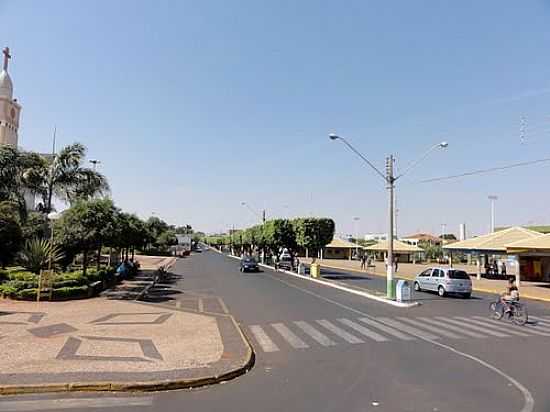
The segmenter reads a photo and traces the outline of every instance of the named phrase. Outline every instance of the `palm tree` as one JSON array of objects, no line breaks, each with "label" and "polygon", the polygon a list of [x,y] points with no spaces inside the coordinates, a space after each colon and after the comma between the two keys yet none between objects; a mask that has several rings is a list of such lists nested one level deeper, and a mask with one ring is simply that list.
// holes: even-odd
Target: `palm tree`
[{"label": "palm tree", "polygon": [[0,201],[4,200],[13,201],[19,205],[21,217],[24,219],[26,215],[24,193],[29,191],[36,194],[42,198],[42,205],[38,208],[45,213],[52,212],[52,204],[54,196],[71,204],[80,199],[87,200],[100,195],[106,195],[109,191],[109,187],[106,177],[94,170],[83,166],[87,149],[80,142],[63,147],[57,155],[41,155],[33,153],[19,151],[15,148],[7,146],[0,147]]},{"label": "palm tree", "polygon": [[7,201],[14,202],[18,207],[20,216],[23,221],[26,218],[25,191],[30,191],[39,194],[43,193],[43,178],[46,167],[46,159],[35,153],[20,152],[16,148],[9,146],[2,146],[0,149],[0,201]]},{"label": "palm tree", "polygon": [[87,200],[99,195],[106,195],[109,191],[109,186],[106,177],[94,170],[82,166],[86,155],[86,147],[79,143],[75,143],[65,147],[56,155],[49,158],[43,182],[43,189],[41,193],[43,198],[43,211],[48,214],[52,209],[52,202],[54,195],[62,200],[66,201],[71,204],[80,199]]}]

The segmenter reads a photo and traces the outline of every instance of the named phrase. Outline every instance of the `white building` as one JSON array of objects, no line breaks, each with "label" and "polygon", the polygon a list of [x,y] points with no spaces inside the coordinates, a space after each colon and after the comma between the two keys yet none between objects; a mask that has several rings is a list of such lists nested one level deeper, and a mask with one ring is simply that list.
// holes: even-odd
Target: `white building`
[{"label": "white building", "polygon": [[3,68],[0,74],[0,145],[9,145],[17,147],[18,143],[18,133],[21,108],[16,99],[13,98],[13,84],[10,76],[8,72],[8,67],[10,56],[8,47],[3,49],[4,58],[3,61]]},{"label": "white building", "polygon": [[380,241],[387,240],[387,233],[369,233],[364,236],[364,240],[367,241],[375,241],[379,242]]}]

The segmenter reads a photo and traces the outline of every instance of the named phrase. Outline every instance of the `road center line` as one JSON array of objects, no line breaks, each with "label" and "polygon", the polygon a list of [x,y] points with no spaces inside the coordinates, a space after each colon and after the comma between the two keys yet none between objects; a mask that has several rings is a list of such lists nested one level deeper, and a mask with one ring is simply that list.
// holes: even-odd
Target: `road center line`
[{"label": "road center line", "polygon": [[[534,408],[534,399],[529,390],[518,381],[503,371],[483,360],[479,358],[459,350],[453,347],[419,335],[418,338],[439,347],[449,350],[457,355],[468,359],[483,366],[499,375],[509,381],[524,396],[524,405],[520,412],[532,412]],[[272,275],[266,273],[266,275],[286,285],[311,295],[357,314],[373,319],[375,318],[368,314],[356,309],[313,292],[287,282]]]}]

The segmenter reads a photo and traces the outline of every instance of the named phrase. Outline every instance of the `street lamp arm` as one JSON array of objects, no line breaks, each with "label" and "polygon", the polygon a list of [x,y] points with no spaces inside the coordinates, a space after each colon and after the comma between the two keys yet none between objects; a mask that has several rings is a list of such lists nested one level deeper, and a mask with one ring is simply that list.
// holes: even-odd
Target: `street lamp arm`
[{"label": "street lamp arm", "polygon": [[385,175],[375,166],[362,154],[351,145],[346,139],[342,137],[337,136],[339,137],[333,136],[335,137],[334,139],[332,134],[330,139],[336,140],[336,139],[340,140],[352,151],[371,167],[376,173],[383,178],[386,183],[387,179]]},{"label": "street lamp arm", "polygon": [[246,207],[256,216],[261,219],[263,219],[263,216],[249,205],[247,202],[241,202],[241,206],[242,205]]},{"label": "street lamp arm", "polygon": [[400,178],[408,173],[424,160],[427,158],[432,151],[438,148],[446,148],[449,144],[445,142],[441,142],[441,143],[436,144],[429,148],[421,157],[414,161],[410,163],[404,171],[396,177],[395,176],[395,180],[399,179]]}]

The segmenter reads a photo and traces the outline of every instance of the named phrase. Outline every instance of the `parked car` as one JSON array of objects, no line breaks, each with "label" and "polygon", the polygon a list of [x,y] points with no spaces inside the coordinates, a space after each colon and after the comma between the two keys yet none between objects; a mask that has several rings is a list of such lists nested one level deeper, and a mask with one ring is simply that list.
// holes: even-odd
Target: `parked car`
[{"label": "parked car", "polygon": [[456,269],[436,267],[434,268],[429,268],[417,275],[414,282],[414,287],[415,291],[420,291],[424,290],[437,292],[442,297],[448,294],[458,294],[466,298],[470,298],[472,290],[472,282],[469,276],[465,271]]},{"label": "parked car", "polygon": [[259,272],[259,267],[257,262],[254,257],[246,256],[241,259],[240,270],[242,273],[250,271]]}]

